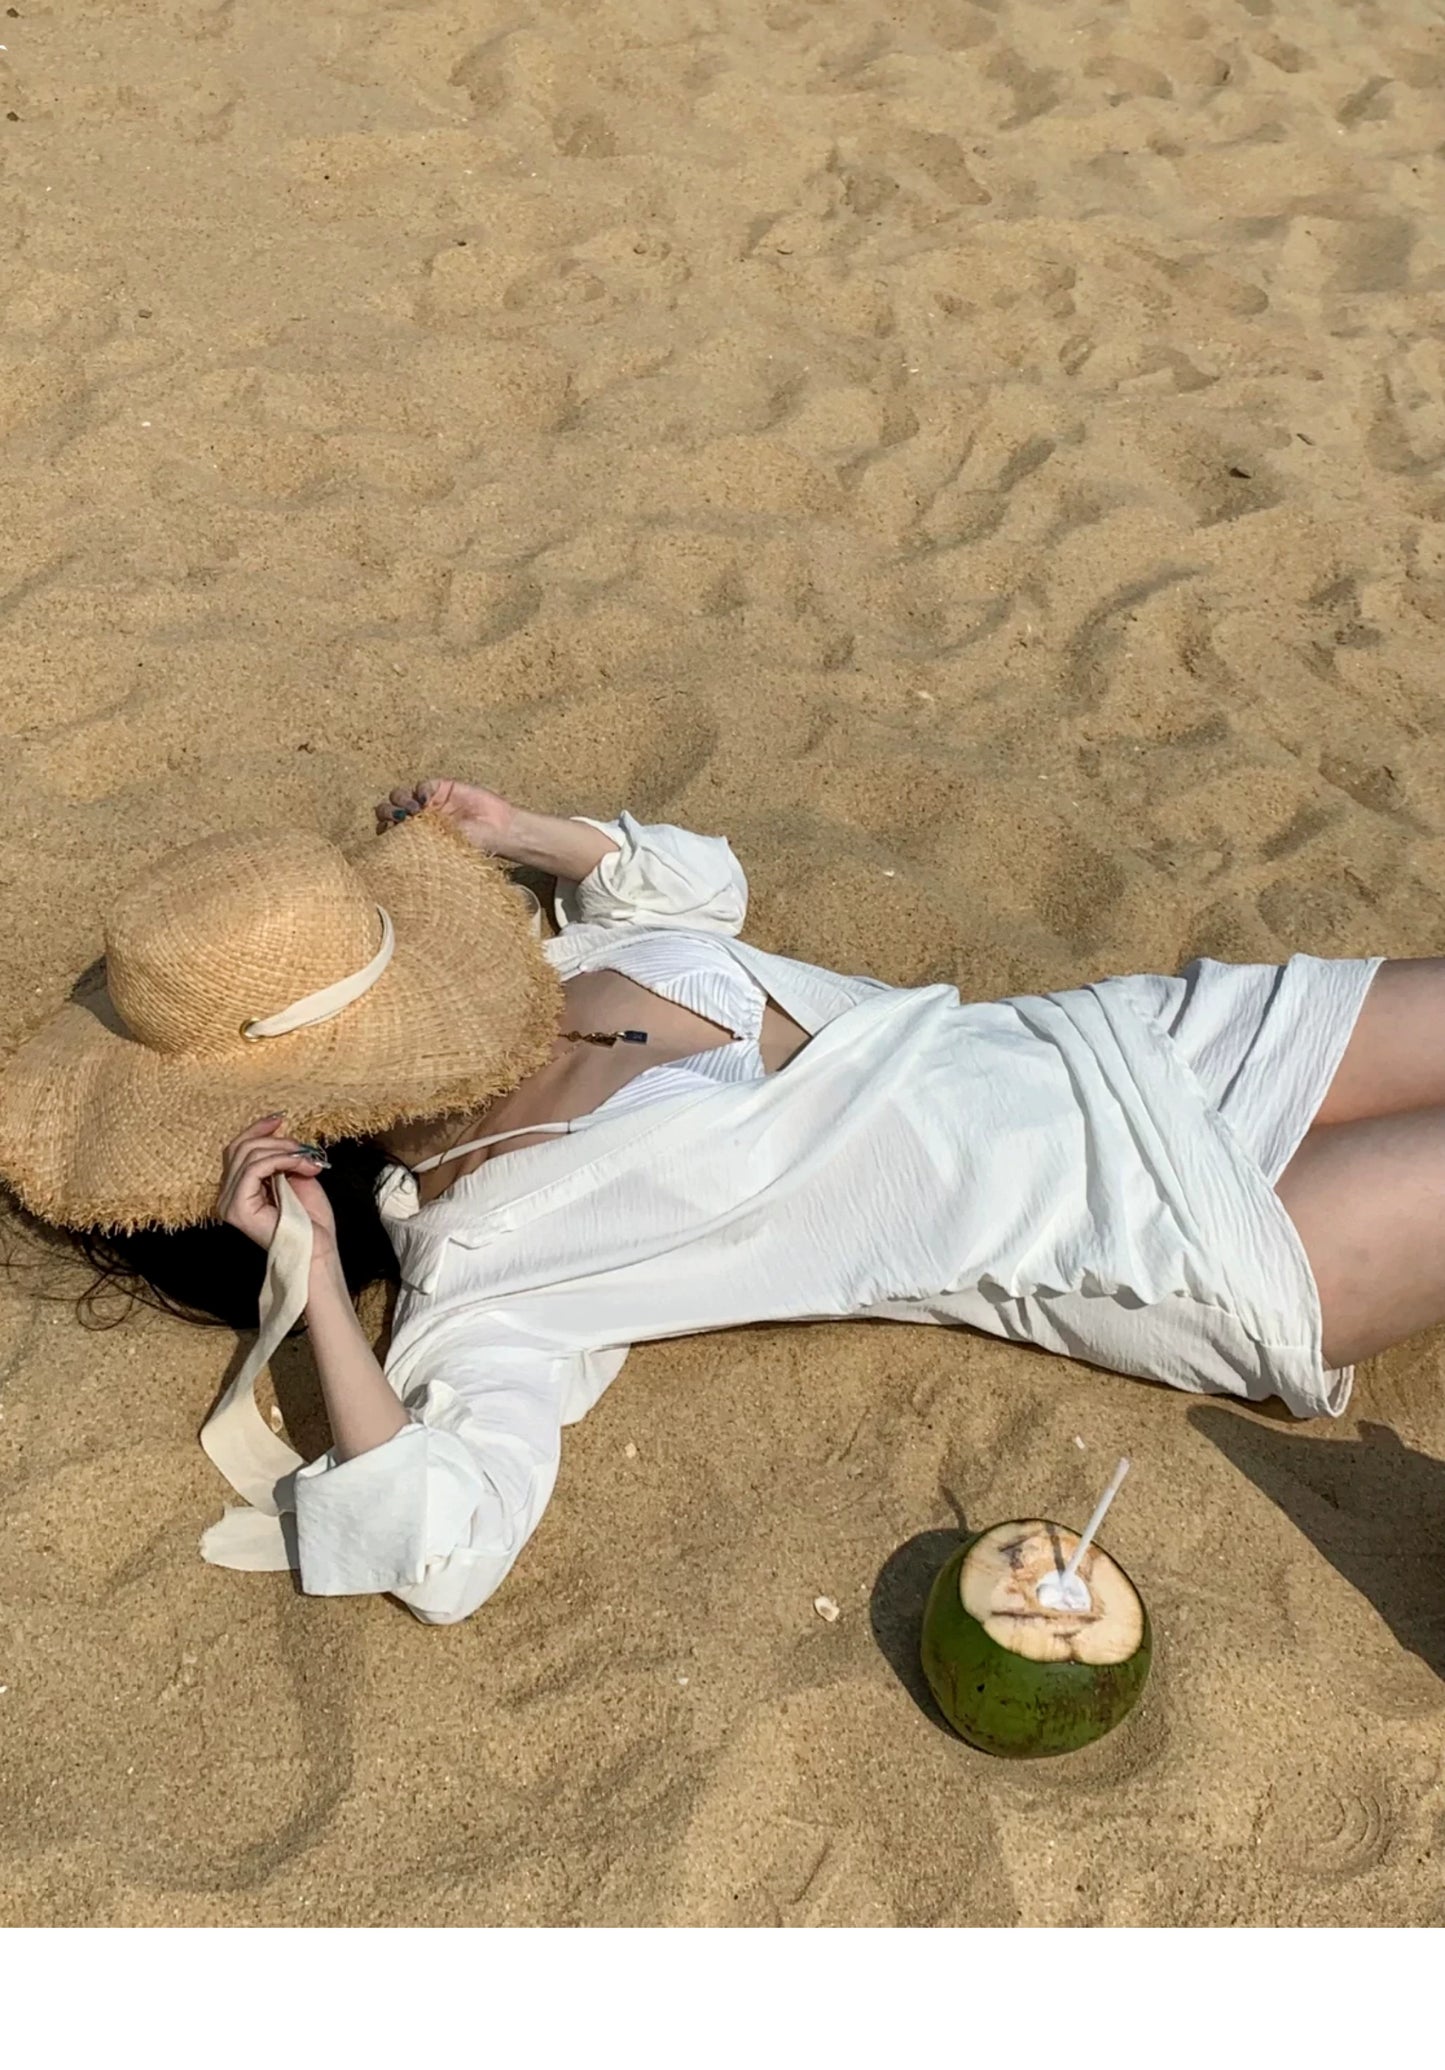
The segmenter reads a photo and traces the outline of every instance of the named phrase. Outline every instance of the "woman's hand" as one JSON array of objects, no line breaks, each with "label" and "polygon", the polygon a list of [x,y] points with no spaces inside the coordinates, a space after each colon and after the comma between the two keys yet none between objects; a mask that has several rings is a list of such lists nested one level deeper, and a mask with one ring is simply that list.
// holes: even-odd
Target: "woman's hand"
[{"label": "woman's hand", "polygon": [[378,831],[385,831],[392,825],[426,809],[443,815],[471,844],[487,854],[507,856],[515,809],[500,794],[453,779],[428,779],[409,788],[401,785],[390,793],[389,801],[376,805]]},{"label": "woman's hand", "polygon": [[335,1224],[330,1203],[317,1175],[330,1164],[324,1152],[278,1134],[282,1117],[274,1115],[262,1118],[236,1137],[224,1151],[222,1180],[215,1211],[217,1218],[241,1231],[263,1249],[269,1249],[280,1216],[271,1182],[284,1173],[313,1225],[313,1264],[335,1256],[336,1244]]},{"label": "woman's hand", "polygon": [[412,788],[398,787],[391,792],[389,801],[375,807],[379,832],[424,810],[442,813],[473,846],[502,860],[529,867],[565,881],[580,882],[619,844],[589,823],[528,812],[514,806],[496,793],[452,779],[428,779]]}]

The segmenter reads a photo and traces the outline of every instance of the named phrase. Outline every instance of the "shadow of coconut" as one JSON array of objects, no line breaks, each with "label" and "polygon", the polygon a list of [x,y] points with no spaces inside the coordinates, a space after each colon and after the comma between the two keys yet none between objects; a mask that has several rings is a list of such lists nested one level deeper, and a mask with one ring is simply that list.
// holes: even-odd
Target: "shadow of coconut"
[{"label": "shadow of coconut", "polygon": [[939,1709],[923,1672],[920,1652],[923,1617],[930,1591],[938,1574],[968,1533],[964,1529],[934,1529],[916,1535],[893,1552],[878,1574],[870,1596],[869,1615],[874,1641],[917,1708],[942,1732],[955,1741],[960,1737]]},{"label": "shadow of coconut", "polygon": [[1202,1405],[1189,1410],[1189,1420],[1296,1525],[1324,1557],[1377,1610],[1399,1642],[1445,1680],[1445,1463],[1408,1445],[1384,1425],[1362,1424],[1357,1441],[1290,1435],[1223,1408]]}]

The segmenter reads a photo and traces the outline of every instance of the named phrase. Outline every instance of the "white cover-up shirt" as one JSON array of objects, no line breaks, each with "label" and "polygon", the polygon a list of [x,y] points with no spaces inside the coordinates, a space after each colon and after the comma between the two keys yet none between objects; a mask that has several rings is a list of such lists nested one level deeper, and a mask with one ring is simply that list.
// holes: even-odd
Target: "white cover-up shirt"
[{"label": "white cover-up shirt", "polygon": [[632,1344],[746,1323],[865,1315],[968,1324],[1197,1390],[1283,1396],[1302,1415],[1340,1408],[1349,1378],[1322,1369],[1318,1299],[1300,1244],[1260,1167],[1243,1151],[1140,996],[1160,981],[1120,979],[1050,996],[966,1005],[951,985],[901,989],[771,955],[741,942],[746,882],[726,842],[623,817],[602,827],[618,844],[582,884],[559,891],[560,934],[546,950],[562,978],[599,967],[641,930],[669,929],[719,942],[813,1039],[784,1069],[759,1081],[718,1084],[695,1072],[665,1100],[601,1110],[573,1132],[486,1162],[418,1212],[414,1179],[394,1167],[382,1197],[403,1280],[386,1372],[412,1421],[388,1442],[342,1462],[330,1451],[295,1475],[297,1555],[303,1589],[320,1594],[392,1592],[426,1622],[457,1622],[494,1593],[541,1519],[558,1471],[563,1426],[581,1417],[619,1371]]}]

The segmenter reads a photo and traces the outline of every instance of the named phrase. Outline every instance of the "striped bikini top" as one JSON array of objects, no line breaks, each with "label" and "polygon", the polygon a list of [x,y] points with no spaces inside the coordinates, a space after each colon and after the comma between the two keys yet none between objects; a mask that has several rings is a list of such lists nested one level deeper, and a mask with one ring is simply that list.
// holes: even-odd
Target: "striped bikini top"
[{"label": "striped bikini top", "polygon": [[733,1041],[645,1070],[603,1103],[608,1112],[647,1105],[679,1088],[679,1079],[690,1090],[699,1075],[727,1084],[762,1078],[766,1070],[759,1047],[767,998],[750,973],[718,942],[705,936],[681,937],[664,929],[637,934],[610,949],[589,967],[616,971],[648,990],[729,1031]]},{"label": "striped bikini top", "polygon": [[589,1114],[566,1123],[538,1123],[457,1145],[410,1168],[390,1167],[384,1181],[389,1212],[416,1212],[401,1201],[408,1179],[513,1137],[572,1133],[623,1110],[640,1110],[681,1091],[695,1090],[699,1076],[721,1083],[740,1083],[766,1076],[760,1043],[767,1000],[762,988],[722,944],[708,937],[658,929],[632,934],[589,962],[588,968],[612,970],[730,1032],[732,1041],[642,1071]]}]

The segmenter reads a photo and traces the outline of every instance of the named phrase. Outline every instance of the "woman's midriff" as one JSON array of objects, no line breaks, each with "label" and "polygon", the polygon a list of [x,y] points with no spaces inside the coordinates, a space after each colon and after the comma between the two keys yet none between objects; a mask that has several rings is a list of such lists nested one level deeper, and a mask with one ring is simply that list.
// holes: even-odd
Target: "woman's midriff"
[{"label": "woman's midriff", "polygon": [[[559,1041],[557,1056],[516,1090],[491,1104],[456,1130],[453,1140],[576,1119],[594,1111],[644,1071],[727,1045],[734,1039],[731,1031],[653,992],[617,971],[594,971],[565,982],[562,1034],[614,1033],[635,1028],[647,1033],[647,1044],[619,1042],[611,1046]],[[805,1031],[771,1000],[767,1000],[759,1040],[760,1056],[769,1075],[785,1067],[810,1040]],[[418,1185],[422,1204],[439,1196],[456,1180],[494,1157],[548,1139],[542,1135],[520,1135],[423,1174]]]}]

